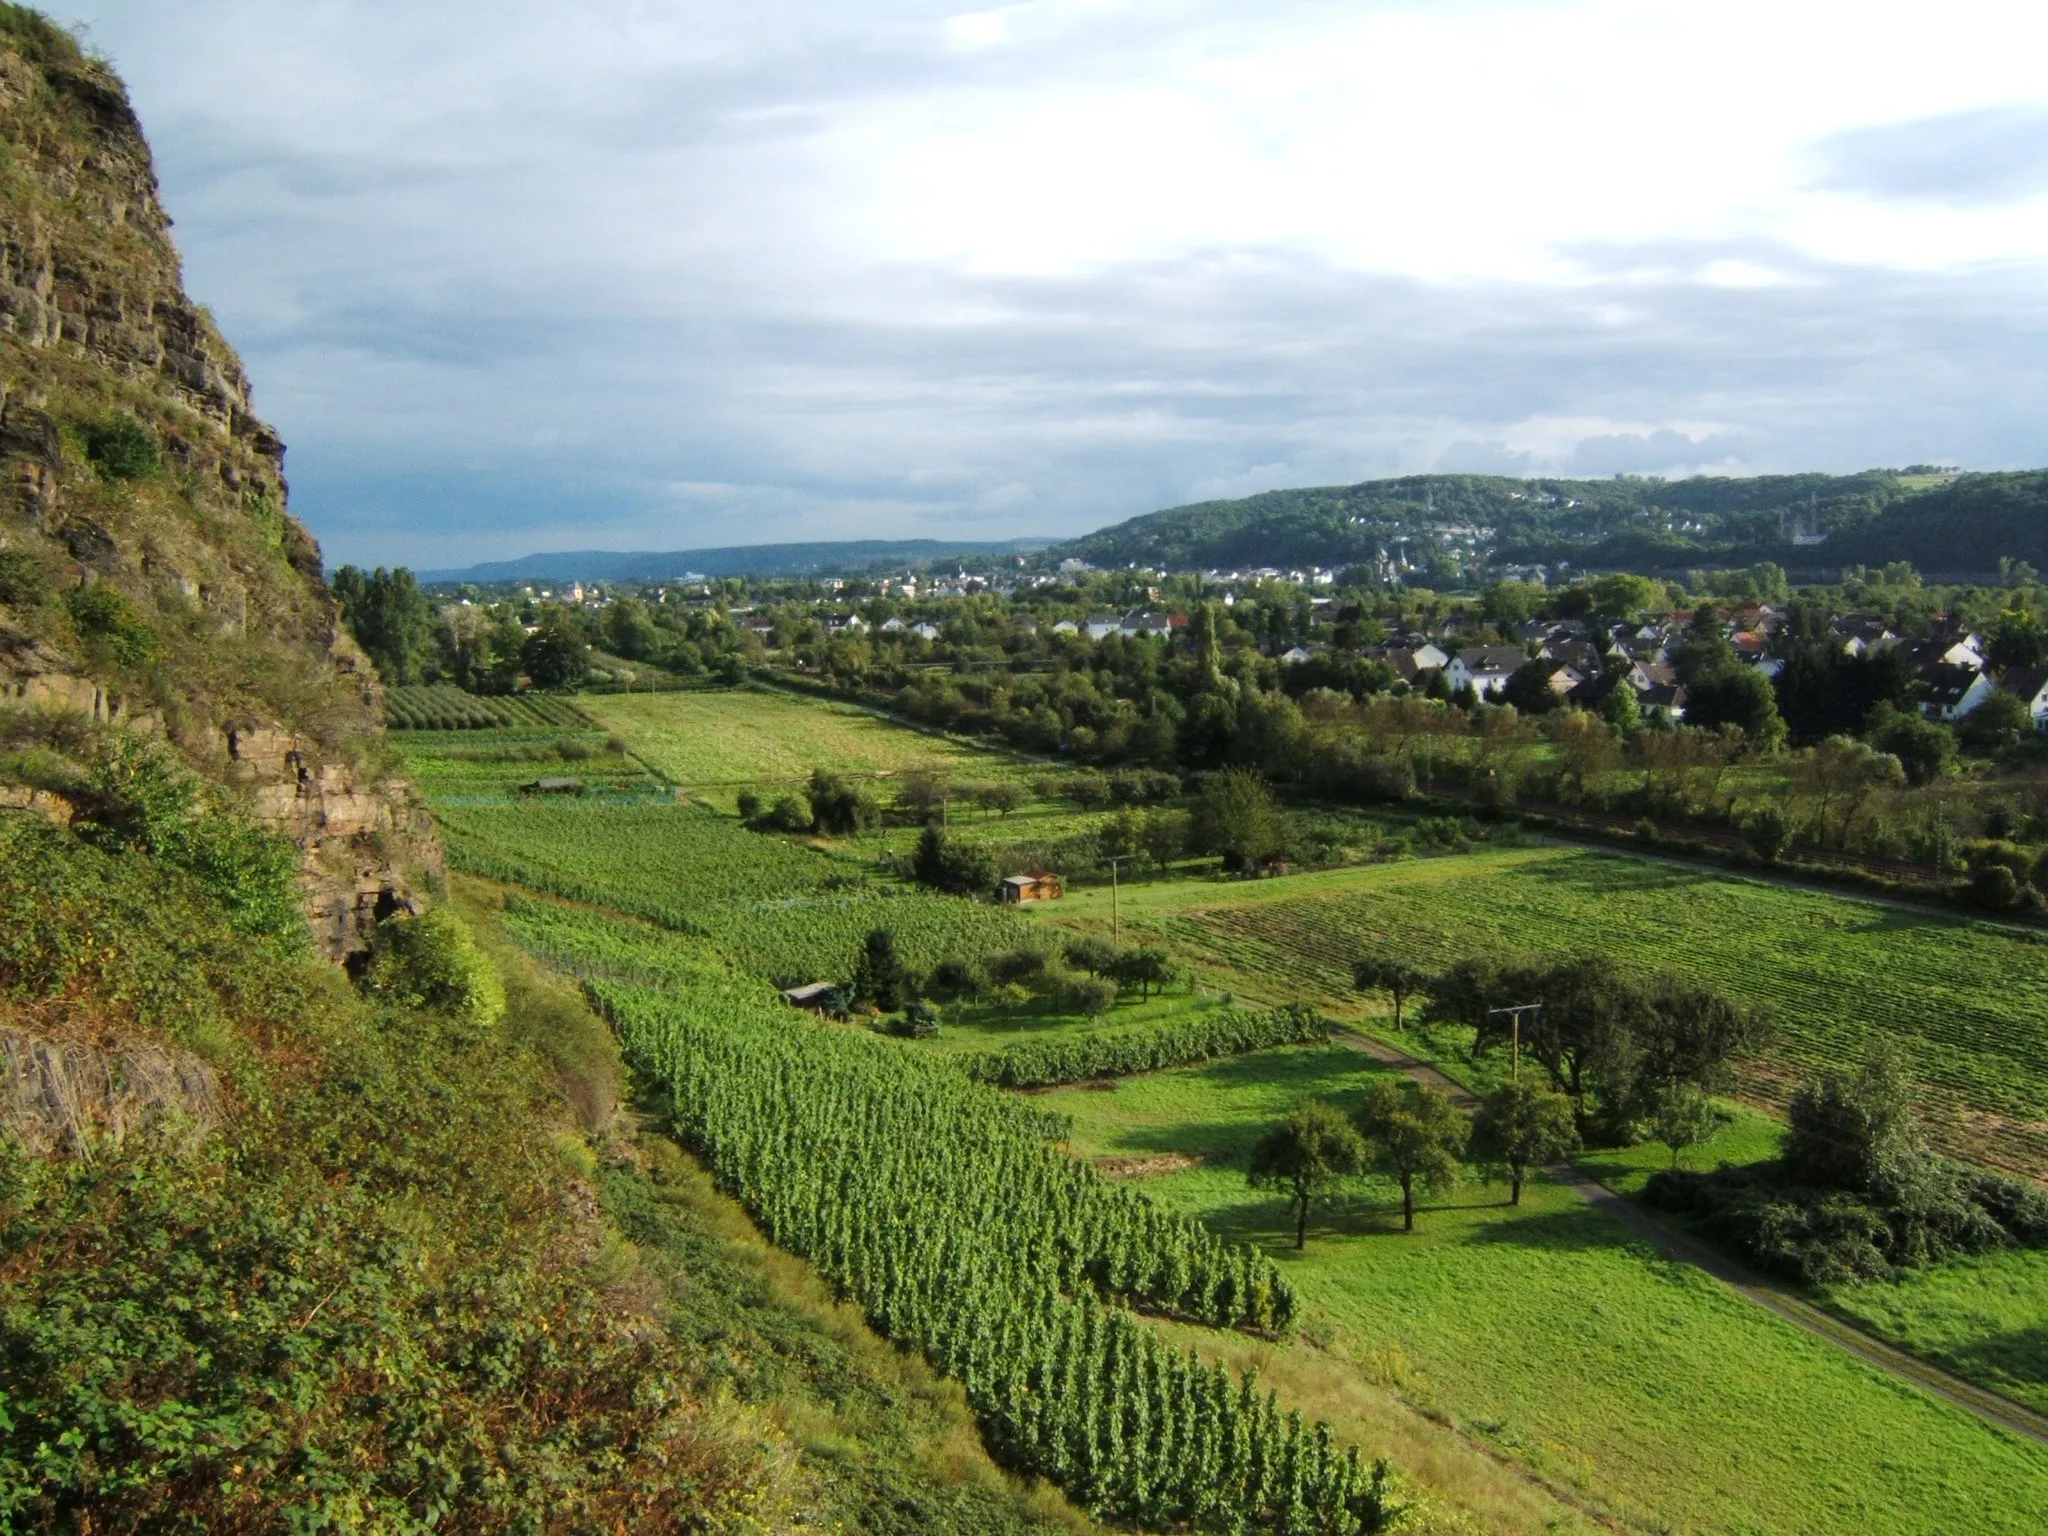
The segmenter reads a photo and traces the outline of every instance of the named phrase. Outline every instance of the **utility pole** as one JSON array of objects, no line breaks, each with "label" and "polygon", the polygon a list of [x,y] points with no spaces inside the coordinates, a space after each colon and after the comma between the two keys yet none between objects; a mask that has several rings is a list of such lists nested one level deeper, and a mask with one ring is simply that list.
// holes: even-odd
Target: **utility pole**
[{"label": "utility pole", "polygon": [[1119,911],[1118,867],[1122,860],[1131,855],[1118,855],[1106,859],[1112,874],[1112,944],[1119,943]]},{"label": "utility pole", "polygon": [[1522,1019],[1525,1014],[1540,1015],[1544,1005],[1540,1003],[1517,1004],[1488,1010],[1487,1017],[1509,1016],[1511,1023],[1511,1081],[1519,1084],[1519,1038]]}]

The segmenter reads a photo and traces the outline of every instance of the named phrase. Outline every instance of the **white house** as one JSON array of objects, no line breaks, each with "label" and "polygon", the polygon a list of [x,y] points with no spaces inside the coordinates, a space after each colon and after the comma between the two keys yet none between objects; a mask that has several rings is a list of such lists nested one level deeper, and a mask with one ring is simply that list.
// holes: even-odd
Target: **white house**
[{"label": "white house", "polygon": [[1100,641],[1110,634],[1120,632],[1123,621],[1121,615],[1113,613],[1099,613],[1088,616],[1085,627],[1088,638],[1092,641]]},{"label": "white house", "polygon": [[885,620],[879,627],[883,633],[893,633],[900,632],[906,628],[904,621],[899,617],[893,616]]},{"label": "white house", "polygon": [[940,637],[941,631],[935,626],[927,622],[922,622],[912,627],[911,632],[919,638],[928,641],[933,641]]},{"label": "white house", "polygon": [[1454,693],[1469,685],[1481,698],[1496,695],[1505,687],[1508,680],[1528,659],[1524,651],[1516,646],[1469,646],[1451,657],[1445,669],[1445,679]]},{"label": "white house", "polygon": [[1277,659],[1281,664],[1286,665],[1296,664],[1310,660],[1313,654],[1308,648],[1297,644],[1279,655]]},{"label": "white house", "polygon": [[1073,621],[1069,619],[1062,619],[1051,625],[1052,633],[1060,635],[1076,635],[1079,631],[1079,626]]},{"label": "white house", "polygon": [[1965,666],[1938,665],[1923,670],[1921,677],[1921,712],[1929,718],[1950,723],[1966,717],[1994,693],[1996,688],[1988,674]]}]

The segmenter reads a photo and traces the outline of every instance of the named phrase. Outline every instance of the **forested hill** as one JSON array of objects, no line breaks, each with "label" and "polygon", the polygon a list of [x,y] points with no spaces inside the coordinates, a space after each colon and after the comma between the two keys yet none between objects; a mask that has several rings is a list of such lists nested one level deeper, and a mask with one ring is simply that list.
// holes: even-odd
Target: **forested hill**
[{"label": "forested hill", "polygon": [[568,551],[537,554],[460,569],[422,572],[419,579],[431,583],[489,583],[530,580],[573,581],[663,581],[690,574],[705,576],[795,577],[851,571],[879,564],[905,564],[973,556],[1005,555],[1037,551],[1054,541],[1042,537],[989,542],[920,539],[807,542],[656,552]]},{"label": "forested hill", "polygon": [[[1581,566],[1661,570],[1773,560],[1796,570],[1905,559],[1935,571],[1989,571],[2006,555],[2040,564],[2048,554],[2048,472],[1947,475],[1876,470],[1843,476],[1818,473],[1738,478],[1564,480],[1465,475],[1422,475],[1333,487],[1273,491],[1240,500],[1199,503],[1140,516],[1060,546],[1052,552],[1108,567],[1137,563],[1172,569],[1406,563],[1403,569],[1455,573],[1491,564],[1569,562]],[[1794,543],[1799,533],[1825,536],[1819,543]]]}]

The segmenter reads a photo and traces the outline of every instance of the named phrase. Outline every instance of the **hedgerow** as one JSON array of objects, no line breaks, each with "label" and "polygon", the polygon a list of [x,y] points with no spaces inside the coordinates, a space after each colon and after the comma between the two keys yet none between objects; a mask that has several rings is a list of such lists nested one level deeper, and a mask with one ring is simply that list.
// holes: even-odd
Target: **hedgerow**
[{"label": "hedgerow", "polygon": [[1157,1070],[1279,1046],[1328,1040],[1332,1023],[1305,1005],[1297,1004],[1267,1011],[1226,1009],[1190,1018],[1055,1039],[1022,1042],[1005,1048],[953,1058],[955,1064],[974,1079],[1007,1088],[1041,1087]]}]

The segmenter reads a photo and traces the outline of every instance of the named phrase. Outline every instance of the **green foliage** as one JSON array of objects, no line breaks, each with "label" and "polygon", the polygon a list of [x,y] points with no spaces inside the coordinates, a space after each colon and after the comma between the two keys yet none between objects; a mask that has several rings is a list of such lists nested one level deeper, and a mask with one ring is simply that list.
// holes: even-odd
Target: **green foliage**
[{"label": "green foliage", "polygon": [[1012,1465],[1050,1477],[1102,1514],[1144,1523],[1233,1530],[1292,1505],[1330,1531],[1383,1530],[1393,1513],[1383,1468],[1370,1471],[1239,1382],[1174,1351],[1105,1298],[1123,1297],[1214,1324],[1286,1325],[1293,1297],[1269,1263],[1166,1214],[1039,1141],[1035,1112],[880,1040],[798,1023],[759,994],[705,975],[691,991],[664,996],[600,983],[594,987],[644,1070],[670,1090],[676,1122],[775,1238],[856,1299],[882,1332],[917,1343],[936,1364],[959,1377],[993,1447]]},{"label": "green foliage", "polygon": [[914,994],[914,987],[895,949],[893,936],[883,928],[867,934],[851,980],[845,989],[851,1007],[870,1008],[885,1013],[893,1013],[904,1007]]},{"label": "green foliage", "polygon": [[1694,1085],[1680,1082],[1666,1088],[1656,1097],[1647,1123],[1654,1138],[1670,1150],[1673,1168],[1678,1166],[1683,1153],[1710,1140],[1729,1123],[1730,1117]]},{"label": "green foliage", "polygon": [[1899,1170],[1922,1149],[1921,1134],[1913,1103],[1916,1092],[1896,1047],[1880,1039],[1872,1043],[1854,1074],[1832,1071],[1801,1087],[1793,1099],[1784,1159],[1789,1175],[1799,1183],[1859,1193],[1875,1189],[1895,1178]]},{"label": "green foliage", "polygon": [[622,1319],[563,1255],[578,1244],[546,1159],[528,1155],[539,1078],[529,1057],[455,1019],[370,1017],[323,964],[248,942],[215,894],[136,847],[106,850],[38,820],[0,818],[0,985],[10,1003],[39,1004],[125,1050],[165,1044],[202,1054],[229,1086],[227,1115],[202,1138],[156,1136],[145,1124],[59,1159],[0,1155],[0,1527],[13,1530],[325,1529],[341,1518],[366,1529],[670,1529],[737,1509],[759,1466],[708,1439],[665,1344]]},{"label": "green foliage", "polygon": [[1222,856],[1229,868],[1247,870],[1283,846],[1285,830],[1263,777],[1249,770],[1234,768],[1206,776],[1198,793],[1192,815],[1191,844],[1199,850]]},{"label": "green foliage", "polygon": [[365,979],[370,991],[405,1008],[431,1010],[480,1026],[496,1025],[507,1007],[504,988],[495,968],[478,949],[466,923],[451,909],[443,905],[420,915],[394,913],[379,925],[373,959]]},{"label": "green foliage", "polygon": [[167,748],[145,738],[123,735],[104,747],[93,760],[86,782],[88,797],[78,829],[84,838],[105,849],[132,849],[191,877],[223,905],[239,932],[268,939],[293,940],[304,936],[297,886],[298,854],[293,844],[228,809],[221,797],[174,760]]},{"label": "green foliage", "polygon": [[466,691],[450,683],[387,687],[385,701],[387,723],[391,730],[430,732],[515,729],[538,726],[590,728],[590,717],[571,700],[541,695],[483,696]]},{"label": "green foliage", "polygon": [[964,896],[989,894],[999,877],[999,867],[994,853],[981,845],[955,838],[937,826],[928,826],[921,835],[910,862],[911,873],[918,882],[933,889]]},{"label": "green foliage", "polygon": [[1470,1123],[1442,1092],[1424,1084],[1382,1078],[1371,1084],[1357,1113],[1357,1126],[1370,1148],[1372,1164],[1396,1180],[1403,1193],[1404,1230],[1414,1230],[1414,1196],[1417,1185],[1434,1192],[1454,1187],[1462,1173],[1462,1156],[1472,1133]]},{"label": "green foliage", "polygon": [[1230,1008],[1159,1023],[1046,1040],[1028,1040],[1002,1049],[954,1058],[955,1064],[973,1078],[1007,1088],[1043,1087],[1146,1072],[1288,1044],[1320,1042],[1329,1038],[1330,1022],[1302,1004],[1266,1011]]},{"label": "green foliage", "polygon": [[1252,1147],[1246,1180],[1253,1189],[1275,1189],[1287,1192],[1295,1221],[1297,1250],[1305,1248],[1307,1219],[1313,1201],[1327,1193],[1343,1176],[1360,1172],[1366,1160],[1366,1143],[1339,1111],[1315,1100],[1301,1104]]},{"label": "green foliage", "polygon": [[810,778],[808,798],[814,813],[816,831],[835,835],[853,835],[872,830],[880,821],[880,808],[865,788],[851,783],[840,775],[823,770],[814,770]]},{"label": "green foliage", "polygon": [[1509,1172],[1512,1204],[1519,1205],[1528,1169],[1557,1161],[1581,1145],[1571,1100],[1548,1086],[1530,1081],[1510,1081],[1489,1095],[1473,1126],[1472,1147],[1478,1157]]},{"label": "green foliage", "polygon": [[590,665],[589,647],[570,613],[556,604],[543,608],[535,629],[526,638],[521,654],[521,665],[536,688],[570,689],[579,685],[588,677]]},{"label": "green foliage", "polygon": [[778,798],[766,817],[766,824],[776,830],[793,833],[811,831],[815,821],[815,814],[808,800],[800,794],[789,794]]},{"label": "green foliage", "polygon": [[132,416],[123,413],[84,426],[83,433],[88,460],[105,479],[116,481],[138,480],[157,473],[162,467],[161,449],[155,434]]},{"label": "green foliage", "polygon": [[0,603],[19,610],[29,610],[40,606],[49,597],[50,585],[48,574],[40,563],[21,550],[0,548]]},{"label": "green foliage", "polygon": [[1888,704],[1881,704],[1869,723],[1866,734],[1872,746],[1899,759],[1909,786],[1924,786],[1945,776],[1953,767],[1956,756],[1956,733],[1947,726],[1914,713],[1901,711]]},{"label": "green foliage", "polygon": [[89,651],[119,667],[132,671],[144,669],[159,660],[163,653],[162,640],[125,596],[103,582],[92,582],[67,590],[64,601],[72,622]]},{"label": "green foliage", "polygon": [[412,572],[402,567],[388,571],[381,567],[367,574],[350,564],[336,570],[330,583],[352,636],[370,658],[385,684],[395,687],[437,682],[439,663],[434,604],[421,591]]}]

